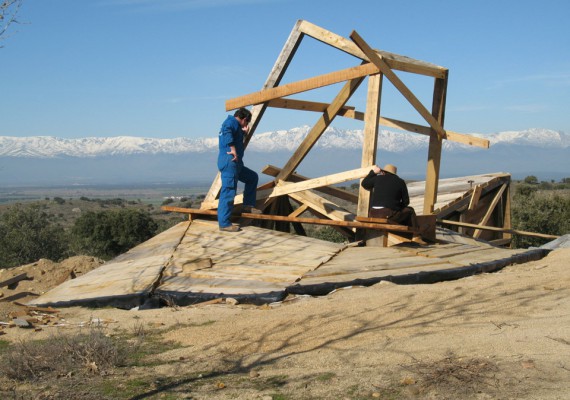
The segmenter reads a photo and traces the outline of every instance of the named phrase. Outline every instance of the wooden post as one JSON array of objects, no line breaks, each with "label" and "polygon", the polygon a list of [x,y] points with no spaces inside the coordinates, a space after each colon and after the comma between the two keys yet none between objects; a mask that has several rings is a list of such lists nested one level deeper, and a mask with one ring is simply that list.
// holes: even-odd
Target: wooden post
[{"label": "wooden post", "polygon": [[[367,102],[365,118],[362,156],[361,167],[368,167],[376,163],[376,157],[378,132],[382,82],[383,74],[370,75],[369,80]],[[357,215],[367,217],[369,208],[370,192],[359,186],[359,199],[357,209]]]},{"label": "wooden post", "polygon": [[[432,128],[429,143],[426,177],[426,182],[424,200],[423,215],[427,215],[432,213],[437,200],[437,196],[439,177],[441,158],[442,142],[442,138],[435,129]],[[432,114],[442,128],[444,124],[447,83],[447,71],[445,78],[435,78],[434,91],[432,109]]]}]

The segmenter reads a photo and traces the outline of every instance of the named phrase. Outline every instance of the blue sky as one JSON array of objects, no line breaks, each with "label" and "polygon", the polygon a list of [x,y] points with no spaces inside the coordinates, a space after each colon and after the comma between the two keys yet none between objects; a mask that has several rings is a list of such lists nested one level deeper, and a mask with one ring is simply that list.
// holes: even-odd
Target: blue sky
[{"label": "blue sky", "polygon": [[[545,128],[570,132],[570,30],[568,23],[570,4],[567,0],[476,0],[407,0],[92,0],[24,0],[19,16],[21,24],[12,26],[0,49],[2,80],[0,88],[0,136],[54,136],[67,138],[120,136],[124,135],[163,138],[216,136],[220,125],[226,115],[225,100],[260,90],[296,21],[302,18],[347,38],[354,29],[374,47],[443,66],[450,69],[445,128],[464,133],[485,133],[532,128]],[[287,83],[359,64],[359,60],[305,37],[283,81]],[[313,113],[270,109],[257,129],[261,132],[314,124],[319,116]],[[380,113],[385,116],[424,124],[416,112],[385,79]],[[431,108],[432,79],[398,72],[400,77],[419,97],[427,108]],[[326,102],[330,102],[338,90],[338,85],[295,97]],[[363,111],[366,88],[365,82],[349,102]],[[341,128],[362,129],[362,122],[338,118],[333,125]]]}]

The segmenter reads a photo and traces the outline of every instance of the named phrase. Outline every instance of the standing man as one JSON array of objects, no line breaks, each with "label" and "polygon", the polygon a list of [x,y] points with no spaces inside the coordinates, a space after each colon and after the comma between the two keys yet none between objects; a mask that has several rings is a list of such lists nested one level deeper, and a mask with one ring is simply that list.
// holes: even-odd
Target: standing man
[{"label": "standing man", "polygon": [[[369,212],[369,216],[375,218],[386,218],[389,222],[403,224],[417,229],[418,227],[415,211],[412,207],[409,207],[409,196],[406,183],[401,178],[397,176],[397,167],[391,164],[386,164],[382,170],[376,165],[362,181],[361,186],[368,191],[372,190],[371,207]],[[419,235],[415,235],[412,240],[417,243],[426,244]]]},{"label": "standing man", "polygon": [[218,221],[220,231],[236,232],[240,230],[239,225],[231,225],[230,218],[234,204],[234,200],[236,193],[238,180],[245,183],[243,206],[242,211],[248,213],[261,214],[261,211],[255,208],[256,194],[256,190],[258,182],[258,177],[257,173],[246,167],[243,162],[244,150],[244,134],[248,133],[252,115],[250,111],[245,108],[240,108],[235,112],[233,116],[228,116],[222,125],[219,134],[219,153],[217,163],[218,168],[221,174],[222,187],[220,193],[218,209]]}]

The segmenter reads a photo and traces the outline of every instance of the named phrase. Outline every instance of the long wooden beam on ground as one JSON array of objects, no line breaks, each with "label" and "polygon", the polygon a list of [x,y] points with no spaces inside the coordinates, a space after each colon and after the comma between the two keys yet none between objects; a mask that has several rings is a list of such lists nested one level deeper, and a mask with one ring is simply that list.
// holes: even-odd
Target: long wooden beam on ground
[{"label": "long wooden beam on ground", "polygon": [[367,42],[363,40],[357,32],[353,31],[350,36],[350,37],[355,43],[367,56],[372,64],[376,66],[380,72],[384,74],[388,79],[428,123],[437,133],[440,138],[445,138],[445,132],[439,123],[422,104],[413,93],[400,79],[377,53],[369,46]]},{"label": "long wooden beam on ground", "polygon": [[529,236],[548,239],[556,239],[561,236],[555,235],[545,234],[512,229],[480,225],[460,222],[442,219],[438,219],[437,222],[438,224],[458,226],[492,231],[503,232],[525,236]]},{"label": "long wooden beam on ground", "polygon": [[[278,86],[285,73],[301,42],[304,35],[299,28],[302,21],[297,21],[290,34],[267,79],[262,89],[266,89]],[[247,146],[253,134],[266,109],[267,104],[258,104],[252,108],[252,119],[249,131],[245,138],[244,145]],[[221,180],[220,173],[218,172],[204,200],[207,203],[215,200],[219,193],[221,186]]]},{"label": "long wooden beam on ground", "polygon": [[[270,100],[267,104],[268,107],[298,110],[318,112],[323,112],[329,105],[328,103],[307,101],[288,98],[284,100],[283,98]],[[385,117],[380,117],[379,120],[380,125],[430,136],[432,128],[416,124]],[[464,144],[488,149],[490,145],[489,140],[448,130],[445,130],[446,138],[448,140]],[[364,113],[355,110],[355,107],[349,106],[344,106],[339,112],[338,116],[364,121]]]},{"label": "long wooden beam on ground", "polygon": [[[267,220],[289,222],[296,222],[301,223],[332,226],[350,228],[362,228],[389,231],[406,232],[415,232],[418,231],[404,225],[386,224],[370,223],[354,221],[346,221],[311,218],[294,217],[271,215],[262,214],[242,213],[240,217],[250,219]],[[168,206],[164,206],[160,208],[165,211],[182,213],[194,215],[208,215],[213,216],[218,215],[216,211],[212,210],[194,209]]]},{"label": "long wooden beam on ground", "polygon": [[[332,32],[306,21],[301,21],[299,28],[301,32],[317,40],[368,62],[368,57],[351,41]],[[385,59],[390,68],[402,71],[431,76],[435,78],[441,78],[448,69],[424,61],[416,60],[407,57],[384,51],[374,50]]]},{"label": "long wooden beam on ground", "polygon": [[368,76],[379,72],[378,68],[370,62],[362,65],[349,68],[291,83],[264,90],[227,100],[226,103],[226,111],[227,111],[251,105],[259,104],[274,99],[338,83]]}]

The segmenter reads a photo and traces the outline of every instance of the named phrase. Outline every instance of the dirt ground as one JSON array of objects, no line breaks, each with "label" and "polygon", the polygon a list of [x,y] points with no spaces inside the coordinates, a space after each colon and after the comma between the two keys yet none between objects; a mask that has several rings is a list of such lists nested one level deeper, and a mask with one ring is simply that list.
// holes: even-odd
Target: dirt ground
[{"label": "dirt ground", "polygon": [[[161,341],[177,344],[151,357],[153,362],[124,371],[114,378],[117,383],[138,377],[153,377],[152,384],[144,387],[142,393],[131,398],[244,399],[409,399],[570,399],[570,249],[558,249],[539,261],[507,267],[499,272],[434,284],[400,286],[384,282],[368,288],[357,287],[341,290],[322,297],[296,297],[283,302],[259,307],[245,305],[217,304],[138,311],[133,310],[70,308],[60,309],[51,326],[48,322],[37,329],[3,328],[0,339],[9,342],[44,338],[56,332],[73,332],[91,321],[103,323],[110,335],[140,326],[159,332]],[[34,277],[34,281],[23,281],[14,289],[0,288],[6,301],[0,301],[0,321],[9,322],[8,314],[24,308],[13,303],[18,291],[25,294],[16,300],[21,302],[59,282],[74,269],[77,275],[97,266],[101,261],[86,257],[65,261],[65,267],[44,261],[20,268]],[[55,271],[68,271],[55,278]],[[7,279],[4,270],[0,280]]]}]

